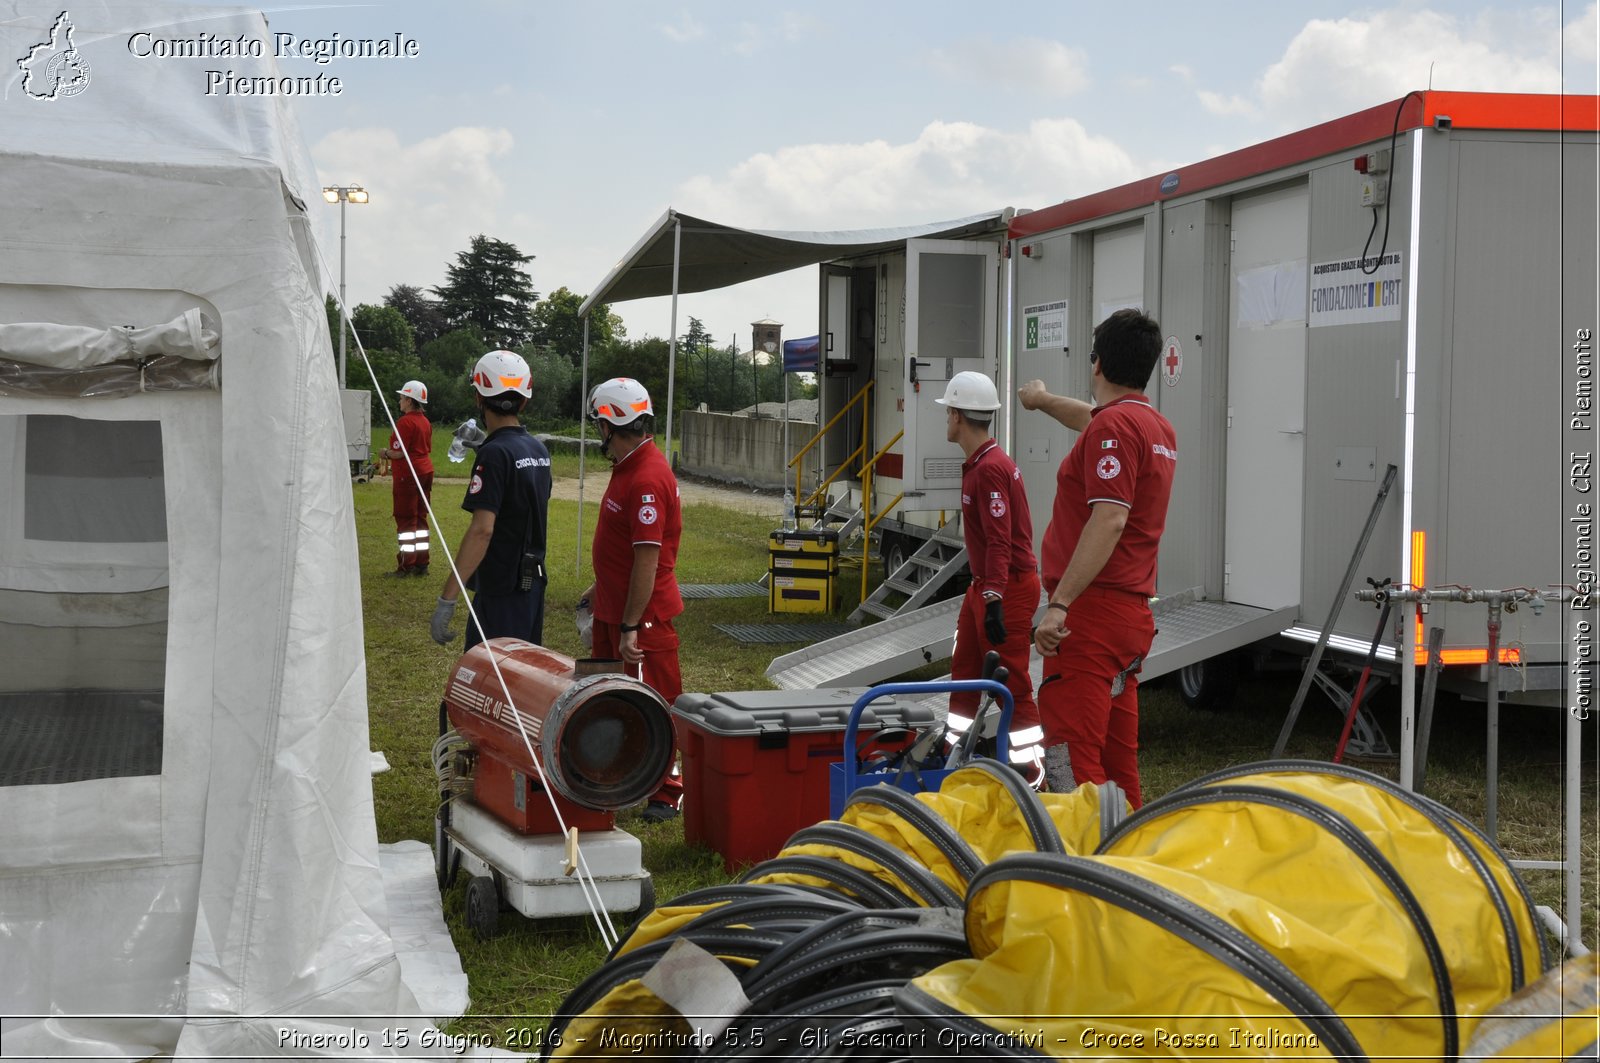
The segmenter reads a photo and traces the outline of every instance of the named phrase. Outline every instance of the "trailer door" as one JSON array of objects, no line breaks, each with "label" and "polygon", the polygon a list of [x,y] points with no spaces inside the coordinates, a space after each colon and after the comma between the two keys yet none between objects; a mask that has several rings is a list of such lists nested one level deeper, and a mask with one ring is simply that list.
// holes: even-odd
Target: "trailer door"
[{"label": "trailer door", "polygon": [[1308,192],[1303,184],[1234,200],[1232,212],[1233,251],[1231,256],[1226,485],[1225,577],[1227,600],[1265,608],[1294,606],[1300,603],[1303,517],[1306,327],[1306,261],[1308,242]]},{"label": "trailer door", "polygon": [[907,509],[957,508],[963,456],[959,446],[946,440],[946,408],[933,401],[943,395],[946,382],[957,372],[974,371],[994,377],[996,371],[999,253],[995,242],[916,240],[907,241],[907,290],[904,314],[906,393],[903,481],[906,492],[922,492],[922,503],[908,505]]}]

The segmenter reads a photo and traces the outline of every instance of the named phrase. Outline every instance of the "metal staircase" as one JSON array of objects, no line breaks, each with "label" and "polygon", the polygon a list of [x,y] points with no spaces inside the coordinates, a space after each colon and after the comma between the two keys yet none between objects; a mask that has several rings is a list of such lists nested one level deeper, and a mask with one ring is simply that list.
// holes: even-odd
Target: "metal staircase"
[{"label": "metal staircase", "polygon": [[850,621],[859,622],[869,615],[885,619],[921,608],[931,602],[950,581],[966,569],[967,555],[963,539],[952,522],[926,540],[865,599],[850,615]]}]

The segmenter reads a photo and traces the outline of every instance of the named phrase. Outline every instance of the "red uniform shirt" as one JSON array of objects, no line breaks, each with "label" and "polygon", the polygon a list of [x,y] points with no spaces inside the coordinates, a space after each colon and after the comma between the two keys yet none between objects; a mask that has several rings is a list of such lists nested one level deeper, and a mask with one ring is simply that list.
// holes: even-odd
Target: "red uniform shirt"
[{"label": "red uniform shirt", "polygon": [[592,549],[592,563],[595,575],[594,618],[605,623],[621,624],[637,544],[651,544],[661,546],[652,594],[640,622],[672,619],[684,610],[674,571],[682,527],[677,481],[664,456],[649,437],[612,469],[610,481],[602,499]]},{"label": "red uniform shirt", "polygon": [[1177,458],[1173,426],[1139,393],[1093,409],[1089,422],[1060,468],[1052,516],[1042,543],[1043,583],[1051,593],[1065,572],[1095,502],[1109,502],[1129,508],[1126,526],[1108,561],[1092,582],[1093,586],[1148,594],[1155,594],[1157,551],[1164,526]]},{"label": "red uniform shirt", "polygon": [[1036,571],[1037,563],[1031,544],[1032,521],[1025,492],[1017,467],[993,439],[979,448],[962,466],[962,527],[973,584],[980,592],[991,591],[1003,594],[1012,574]]},{"label": "red uniform shirt", "polygon": [[[419,474],[430,474],[435,471],[431,458],[431,442],[432,426],[425,414],[419,410],[413,410],[400,417],[396,423],[396,433],[391,434],[390,449],[402,449],[410,455],[410,465]],[[393,463],[395,467],[409,475],[409,468],[404,456]]]}]

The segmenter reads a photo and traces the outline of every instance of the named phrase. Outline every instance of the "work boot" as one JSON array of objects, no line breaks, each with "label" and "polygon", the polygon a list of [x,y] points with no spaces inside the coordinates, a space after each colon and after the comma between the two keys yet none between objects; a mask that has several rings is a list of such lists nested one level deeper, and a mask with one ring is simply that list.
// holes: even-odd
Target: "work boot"
[{"label": "work boot", "polygon": [[426,577],[429,573],[429,567],[426,563],[422,565],[416,566],[409,570],[410,575],[420,577]]}]

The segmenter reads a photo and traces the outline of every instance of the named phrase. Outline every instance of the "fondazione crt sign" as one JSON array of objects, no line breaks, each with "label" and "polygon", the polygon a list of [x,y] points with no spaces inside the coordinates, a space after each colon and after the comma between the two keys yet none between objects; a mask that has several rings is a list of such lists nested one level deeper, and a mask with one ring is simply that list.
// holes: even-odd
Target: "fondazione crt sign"
[{"label": "fondazione crt sign", "polygon": [[1308,325],[1312,327],[1399,320],[1402,315],[1404,293],[1400,252],[1391,252],[1378,259],[1349,259],[1313,264],[1309,271]]}]

